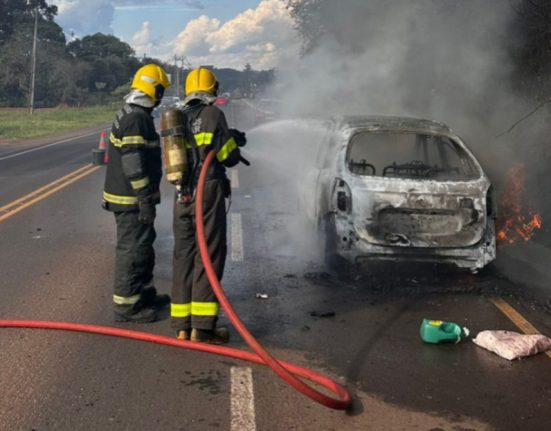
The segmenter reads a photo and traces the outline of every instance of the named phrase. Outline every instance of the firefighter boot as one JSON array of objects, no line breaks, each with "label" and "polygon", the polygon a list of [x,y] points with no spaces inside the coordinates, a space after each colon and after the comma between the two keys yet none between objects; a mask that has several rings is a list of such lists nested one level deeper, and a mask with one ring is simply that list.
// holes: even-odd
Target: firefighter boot
[{"label": "firefighter boot", "polygon": [[206,330],[193,328],[191,332],[191,341],[200,342],[211,344],[226,344],[229,340],[229,330],[225,327],[220,327],[213,330]]},{"label": "firefighter boot", "polygon": [[178,330],[177,333],[177,339],[187,341],[190,339],[190,331],[188,330]]},{"label": "firefighter boot", "polygon": [[143,289],[141,293],[141,299],[145,307],[149,307],[162,308],[170,304],[171,299],[169,295],[165,294],[157,294],[156,287],[150,286]]},{"label": "firefighter boot", "polygon": [[114,309],[115,321],[118,322],[124,322],[147,323],[153,322],[157,320],[157,313],[155,309],[146,307],[141,301],[137,303],[132,305],[120,305],[116,304]]}]

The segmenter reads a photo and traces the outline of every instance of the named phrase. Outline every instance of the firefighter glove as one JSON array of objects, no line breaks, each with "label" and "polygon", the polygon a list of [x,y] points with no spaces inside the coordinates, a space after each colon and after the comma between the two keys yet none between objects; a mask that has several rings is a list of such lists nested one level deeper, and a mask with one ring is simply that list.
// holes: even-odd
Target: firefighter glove
[{"label": "firefighter glove", "polygon": [[139,200],[138,202],[139,210],[138,219],[141,223],[146,224],[153,224],[156,216],[156,210],[155,205],[148,198],[147,200]]},{"label": "firefighter glove", "polygon": [[231,135],[239,147],[242,147],[246,145],[247,141],[246,134],[236,129],[229,129]]}]

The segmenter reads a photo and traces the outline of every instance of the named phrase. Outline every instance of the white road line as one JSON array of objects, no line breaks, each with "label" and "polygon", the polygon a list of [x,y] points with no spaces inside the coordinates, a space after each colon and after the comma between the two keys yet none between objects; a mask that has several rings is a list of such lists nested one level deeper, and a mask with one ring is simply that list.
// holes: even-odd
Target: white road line
[{"label": "white road line", "polygon": [[239,188],[239,180],[238,171],[239,170],[235,169],[231,171],[231,186],[234,190],[235,189]]},{"label": "white road line", "polygon": [[70,138],[60,141],[32,148],[28,150],[22,151],[8,156],[0,157],[0,161],[9,159],[17,157],[26,154],[43,149],[54,146],[74,140],[79,139],[85,137],[94,135],[98,133],[98,131],[90,133]]},{"label": "white road line", "polygon": [[231,431],[256,431],[256,423],[254,401],[254,394],[252,374],[252,369],[248,367],[231,367]]},{"label": "white road line", "polygon": [[237,213],[231,213],[231,256],[232,260],[238,262],[243,260],[243,246],[242,229],[241,214]]}]

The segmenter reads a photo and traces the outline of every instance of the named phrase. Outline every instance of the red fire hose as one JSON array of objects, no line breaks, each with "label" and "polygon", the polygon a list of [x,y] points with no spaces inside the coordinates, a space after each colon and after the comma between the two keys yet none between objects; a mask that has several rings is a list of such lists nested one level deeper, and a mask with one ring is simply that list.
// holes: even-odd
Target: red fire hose
[{"label": "red fire hose", "polygon": [[[226,297],[214,270],[208,251],[204,233],[203,212],[202,206],[205,181],[207,171],[216,153],[211,151],[205,161],[200,174],[196,199],[196,212],[197,234],[200,252],[210,284],[227,316],[238,332],[255,353],[227,347],[180,340],[175,338],[142,332],[109,327],[63,322],[24,320],[0,320],[0,327],[54,329],[98,334],[125,338],[216,354],[268,366],[285,381],[297,390],[317,402],[332,409],[344,410],[351,406],[351,398],[346,389],[328,377],[302,367],[286,362],[277,360],[266,351],[252,335],[245,326]],[[336,398],[319,391],[302,381],[299,377],[320,385],[336,396]]]}]

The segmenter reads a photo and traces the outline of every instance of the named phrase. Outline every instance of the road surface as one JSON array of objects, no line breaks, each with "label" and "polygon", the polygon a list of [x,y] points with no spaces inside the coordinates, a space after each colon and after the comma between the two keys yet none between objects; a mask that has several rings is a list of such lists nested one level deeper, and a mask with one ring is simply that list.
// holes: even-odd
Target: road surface
[{"label": "road surface", "polygon": [[[343,280],[327,272],[315,257],[315,245],[303,234],[298,205],[287,193],[293,182],[269,175],[256,151],[246,151],[253,166],[240,166],[231,173],[234,188],[228,228],[229,245],[228,262],[222,286],[250,329],[277,357],[324,372],[346,385],[354,396],[354,408],[348,413],[331,411],[294,392],[264,367],[179,349],[86,334],[20,329],[0,329],[0,430],[240,430],[551,430],[551,357],[544,354],[521,361],[510,362],[480,349],[468,340],[455,345],[426,345],[419,338],[419,326],[423,318],[451,320],[469,328],[473,334],[485,329],[519,330],[523,318],[544,334],[551,334],[550,316],[524,290],[490,270],[476,277],[453,271],[435,272],[430,268],[415,269],[381,268],[374,274]],[[104,169],[87,166],[100,137],[97,133],[48,146],[28,147],[20,151],[11,146],[0,146],[0,319],[41,319],[124,327],[172,336],[166,311],[161,321],[146,325],[113,323],[111,306],[115,226],[113,216],[100,208]],[[163,201],[158,211],[156,286],[162,292],[170,293],[172,244],[171,225],[172,186],[163,182]],[[244,105],[236,103],[227,114],[231,122],[252,118]],[[233,330],[231,346],[246,347]],[[277,158],[270,160],[276,172],[279,167]],[[257,293],[267,294],[267,299],[257,299]]]}]

